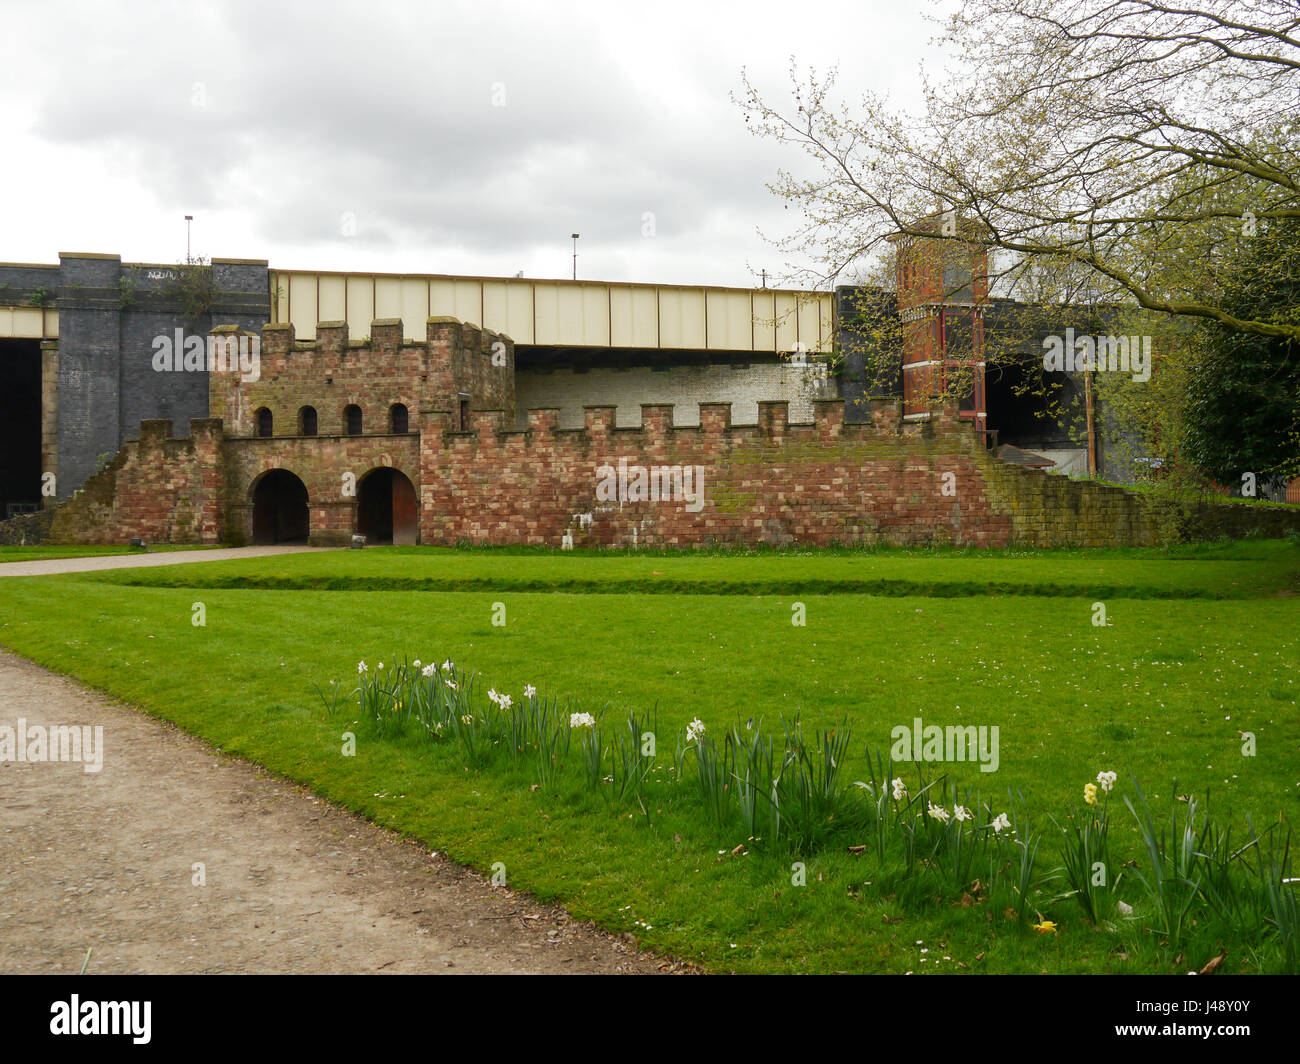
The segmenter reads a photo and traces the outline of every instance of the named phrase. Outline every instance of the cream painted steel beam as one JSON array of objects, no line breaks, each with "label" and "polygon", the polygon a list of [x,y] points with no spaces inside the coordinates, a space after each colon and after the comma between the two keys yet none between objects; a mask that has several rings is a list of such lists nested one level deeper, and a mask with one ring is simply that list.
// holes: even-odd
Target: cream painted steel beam
[{"label": "cream painted steel beam", "polygon": [[52,340],[58,338],[58,311],[51,308],[7,306],[0,306],[0,339],[41,339]]},{"label": "cream painted steel beam", "polygon": [[517,344],[574,347],[708,350],[777,353],[804,350],[810,353],[830,352],[835,337],[834,296],[830,292],[534,279],[340,273],[272,270],[272,322],[292,322],[299,339],[312,339],[318,321],[348,321],[350,337],[368,336],[371,321],[378,318],[402,318],[407,339],[424,340],[427,317],[448,315],[508,336]]}]

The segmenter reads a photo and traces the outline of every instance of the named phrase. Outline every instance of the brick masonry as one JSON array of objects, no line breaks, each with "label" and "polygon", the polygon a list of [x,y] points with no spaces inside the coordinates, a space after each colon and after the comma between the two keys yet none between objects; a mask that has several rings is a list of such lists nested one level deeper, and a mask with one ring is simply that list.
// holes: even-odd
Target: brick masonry
[{"label": "brick masonry", "polygon": [[87,482],[86,486],[54,512],[49,539],[55,543],[125,542],[138,537],[150,543],[220,543],[225,521],[226,481],[223,458],[223,429],[219,420],[193,419],[188,437],[174,438],[170,421],[157,419],[143,422],[138,440],[129,441],[109,464]]},{"label": "brick masonry", "polygon": [[[1079,546],[1151,545],[1159,538],[1149,498],[1119,488],[1047,475],[996,460],[954,409],[936,410],[927,422],[904,421],[898,400],[871,400],[866,423],[846,423],[844,400],[813,400],[811,424],[791,424],[788,400],[758,402],[756,426],[733,426],[730,403],[699,403],[698,425],[674,425],[674,404],[642,404],[639,426],[618,425],[614,405],[587,407],[582,428],[564,429],[557,409],[530,409],[526,429],[515,428],[514,353],[510,340],[449,319],[429,319],[425,342],[404,341],[401,321],[376,321],[366,342],[351,341],[343,324],[324,324],[313,343],[298,343],[290,326],[267,326],[262,333],[260,377],[241,381],[237,372],[212,376],[209,418],[191,421],[189,438],[173,439],[167,420],[146,421],[108,467],[56,513],[50,537],[57,542],[110,542],[138,536],[150,542],[248,542],[253,526],[254,493],[261,477],[273,468],[291,471],[306,486],[312,542],[342,543],[356,527],[356,497],[343,489],[350,474],[356,484],[377,467],[399,470],[415,487],[420,542],[498,544],[641,546],[896,544]],[[602,467],[616,467],[699,468],[704,496],[697,511],[685,496],[648,502],[601,497]],[[1243,535],[1254,527],[1271,536],[1300,526],[1298,510],[1209,503],[1189,531]],[[386,412],[398,401],[411,412],[408,433],[390,433]],[[320,436],[299,435],[297,417],[304,404],[317,408]],[[347,435],[342,411],[355,402],[365,417],[362,435]],[[258,438],[254,414],[262,406],[272,411],[276,436]],[[463,396],[472,408],[470,425],[462,425]]]},{"label": "brick masonry", "polygon": [[156,372],[153,363],[155,338],[182,332],[203,337],[217,321],[257,331],[270,319],[270,298],[266,260],[216,259],[202,271],[211,281],[211,293],[201,312],[182,306],[174,286],[181,266],[123,263],[116,254],[61,253],[59,266],[0,265],[0,303],[25,306],[41,290],[58,308],[59,339],[42,342],[42,472],[56,474],[57,499],[66,499],[104,465],[145,420],[171,420],[181,424],[209,416],[208,376],[206,372]]},{"label": "brick masonry", "polygon": [[675,424],[684,425],[698,424],[698,397],[731,402],[734,423],[756,425],[759,401],[789,400],[791,422],[811,422],[813,399],[835,396],[835,381],[826,377],[824,366],[812,362],[802,367],[787,361],[754,361],[734,364],[665,365],[665,372],[641,366],[618,369],[594,367],[584,373],[562,368],[548,372],[520,371],[515,379],[519,406],[518,428],[528,428],[527,410],[558,408],[560,429],[582,428],[585,423],[584,409],[589,405],[616,406],[618,425],[639,427],[641,404],[673,404]]}]

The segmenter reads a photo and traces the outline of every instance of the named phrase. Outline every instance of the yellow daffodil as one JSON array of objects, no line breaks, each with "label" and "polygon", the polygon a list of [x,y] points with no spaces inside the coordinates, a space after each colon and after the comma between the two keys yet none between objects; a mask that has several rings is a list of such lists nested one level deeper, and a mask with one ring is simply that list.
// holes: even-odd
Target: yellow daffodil
[{"label": "yellow daffodil", "polygon": [[1053,922],[1049,920],[1044,920],[1037,924],[1033,925],[1033,929],[1042,934],[1057,934],[1057,925]]}]

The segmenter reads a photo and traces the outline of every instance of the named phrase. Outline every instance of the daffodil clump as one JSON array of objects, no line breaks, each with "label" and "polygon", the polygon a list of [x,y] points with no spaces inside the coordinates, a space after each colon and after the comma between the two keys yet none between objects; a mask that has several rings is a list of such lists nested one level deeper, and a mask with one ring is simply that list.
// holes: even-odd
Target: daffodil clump
[{"label": "daffodil clump", "polygon": [[1068,895],[1076,900],[1089,920],[1097,925],[1115,914],[1117,896],[1115,892],[1123,873],[1114,866],[1109,853],[1109,818],[1105,803],[1117,779],[1117,774],[1112,771],[1100,771],[1095,780],[1083,784],[1084,812],[1063,825],[1057,824],[1064,841],[1064,872],[1071,889]]},{"label": "daffodil clump", "polygon": [[[1219,933],[1263,942],[1285,971],[1300,968],[1300,922],[1287,832],[1280,824],[1238,846],[1216,830],[1191,796],[1179,796],[1168,828],[1158,829],[1134,780],[1140,805],[1123,796],[1143,835],[1144,855],[1111,855],[1109,804],[1119,774],[1106,768],[1074,790],[1077,811],[1046,834],[1031,826],[1024,797],[1010,793],[1000,808],[955,787],[950,777],[906,779],[882,753],[868,750],[869,780],[846,784],[839,773],[850,751],[846,726],[805,734],[797,718],[773,732],[754,717],[727,728],[693,716],[660,758],[657,722],[631,712],[615,727],[595,713],[542,696],[532,682],[478,696],[476,677],[447,660],[440,665],[391,661],[356,664],[355,707],[376,738],[458,742],[469,767],[480,768],[506,761],[531,774],[534,790],[574,773],[612,806],[650,814],[668,804],[696,809],[704,829],[728,841],[717,860],[773,849],[804,856],[839,846],[872,862],[871,882],[880,882],[903,905],[921,909],[940,899],[964,909],[983,910],[1001,924],[1054,938],[1084,930],[1115,935],[1131,949],[1148,948],[1153,935],[1175,947]],[[346,686],[334,683],[321,696],[330,715],[346,706]],[[1084,920],[1072,925],[1065,917],[1076,904]]]}]

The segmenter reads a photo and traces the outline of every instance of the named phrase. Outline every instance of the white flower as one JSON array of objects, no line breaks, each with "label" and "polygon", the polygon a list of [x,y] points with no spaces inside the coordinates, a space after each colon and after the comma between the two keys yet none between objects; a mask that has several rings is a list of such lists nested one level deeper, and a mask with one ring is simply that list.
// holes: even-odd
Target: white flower
[{"label": "white flower", "polygon": [[959,822],[961,822],[972,819],[972,813],[968,808],[955,804],[953,810],[954,817]]},{"label": "white flower", "polygon": [[1104,793],[1110,793],[1117,779],[1117,774],[1112,771],[1103,771],[1098,774],[1097,781]]},{"label": "white flower", "polygon": [[594,727],[596,722],[593,716],[587,712],[577,712],[570,715],[570,728],[589,727]]},{"label": "white flower", "polygon": [[379,671],[384,669],[384,665],[382,661],[377,663],[377,667]]},{"label": "white flower", "polygon": [[436,673],[436,668],[433,664],[429,664],[421,670],[423,677],[430,678]]},{"label": "white flower", "polygon": [[503,693],[498,696],[497,703],[502,710],[509,709],[513,703],[512,697]]},{"label": "white flower", "polygon": [[907,789],[902,778],[896,778],[892,781],[893,797],[894,801],[901,801],[907,797]]},{"label": "white flower", "polygon": [[491,702],[499,704],[499,699],[500,697],[495,689],[490,689],[487,696]]},{"label": "white flower", "polygon": [[1011,825],[1009,819],[1005,813],[1000,813],[993,821],[991,825],[996,834],[1002,831],[1010,829]]},{"label": "white flower", "polygon": [[688,725],[686,733],[686,739],[688,743],[696,741],[699,736],[703,735],[706,729],[704,723],[698,718],[694,718]]},{"label": "white flower", "polygon": [[366,662],[363,660],[358,663],[357,670],[359,674],[363,674],[367,672],[368,668]]},{"label": "white flower", "polygon": [[452,690],[457,690],[457,685],[453,680],[448,679],[444,680],[445,686]]},{"label": "white flower", "polygon": [[415,659],[412,664],[412,667],[417,668],[421,668],[421,663],[420,659]]},{"label": "white flower", "polygon": [[1133,911],[1132,906],[1121,900],[1117,900],[1117,908],[1120,914],[1126,916],[1132,915]]},{"label": "white flower", "polygon": [[452,671],[454,668],[454,664],[450,659],[442,662],[441,669],[444,671]]},{"label": "white flower", "polygon": [[528,683],[524,688],[524,693],[525,697],[531,699],[536,695],[536,687]]},{"label": "white flower", "polygon": [[946,822],[950,817],[948,810],[942,806],[938,806],[931,802],[929,802],[927,811],[929,816],[941,822]]}]

